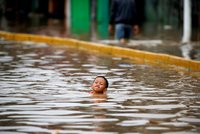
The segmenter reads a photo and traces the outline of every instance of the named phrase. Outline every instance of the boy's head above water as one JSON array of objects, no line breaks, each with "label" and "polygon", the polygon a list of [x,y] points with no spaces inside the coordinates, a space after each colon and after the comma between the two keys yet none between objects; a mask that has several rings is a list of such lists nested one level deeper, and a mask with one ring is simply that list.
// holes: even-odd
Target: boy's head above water
[{"label": "boy's head above water", "polygon": [[107,89],[109,85],[108,80],[103,76],[97,76],[94,80],[91,86],[92,90],[92,92],[90,93],[95,94],[102,94],[106,93]]}]

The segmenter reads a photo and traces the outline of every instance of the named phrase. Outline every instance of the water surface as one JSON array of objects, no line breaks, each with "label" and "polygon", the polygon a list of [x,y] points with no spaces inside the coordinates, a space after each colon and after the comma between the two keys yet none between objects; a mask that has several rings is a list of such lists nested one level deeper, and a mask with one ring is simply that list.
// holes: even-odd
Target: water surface
[{"label": "water surface", "polygon": [[[4,134],[51,133],[58,131],[60,133],[104,133],[113,134],[118,133],[157,134],[161,133],[166,134],[196,134],[200,132],[200,79],[176,72],[175,70],[146,65],[138,64],[126,59],[97,54],[62,46],[52,46],[42,43],[37,44],[29,42],[9,42],[1,41],[0,46],[0,133]],[[91,84],[93,80],[98,75],[104,75],[108,78],[110,85],[107,96],[91,96],[89,93]]]}]

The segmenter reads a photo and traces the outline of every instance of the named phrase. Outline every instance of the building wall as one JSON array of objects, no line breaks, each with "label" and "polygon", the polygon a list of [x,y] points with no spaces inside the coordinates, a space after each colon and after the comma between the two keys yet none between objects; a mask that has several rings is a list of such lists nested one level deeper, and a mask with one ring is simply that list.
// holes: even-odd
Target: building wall
[{"label": "building wall", "polygon": [[[64,19],[65,17],[66,12],[70,12],[70,15],[68,15],[68,21],[70,25],[72,32],[76,33],[76,34],[84,32],[88,33],[91,32],[92,23],[90,22],[95,22],[98,34],[102,35],[104,39],[107,38],[108,34],[106,27],[108,26],[109,10],[111,0],[0,0],[0,3],[2,8],[0,12],[3,14],[9,19],[13,20],[21,18],[25,18],[31,13],[37,13],[42,14],[46,17],[56,18],[60,19]],[[139,23],[141,27],[142,33],[143,35],[151,38],[153,33],[157,38],[165,38],[165,33],[169,33],[168,35],[174,35],[170,33],[175,33],[178,38],[182,36],[183,12],[183,0],[136,0],[139,17]],[[200,36],[199,32],[200,30],[200,0],[192,0],[192,24],[193,28],[192,33],[192,40],[199,40]],[[66,10],[67,6],[65,6],[66,1],[70,1],[68,6],[71,10]],[[97,4],[91,4],[95,2]],[[97,7],[91,7],[95,5]],[[96,19],[90,19],[94,17]],[[95,26],[92,27],[95,28]]]}]

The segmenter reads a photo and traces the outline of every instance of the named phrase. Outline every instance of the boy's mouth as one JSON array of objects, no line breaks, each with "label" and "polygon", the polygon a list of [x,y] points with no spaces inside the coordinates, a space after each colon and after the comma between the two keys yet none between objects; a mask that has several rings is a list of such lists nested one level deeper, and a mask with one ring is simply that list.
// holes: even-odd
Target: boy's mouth
[{"label": "boy's mouth", "polygon": [[97,86],[96,84],[95,88],[99,88],[98,84]]}]

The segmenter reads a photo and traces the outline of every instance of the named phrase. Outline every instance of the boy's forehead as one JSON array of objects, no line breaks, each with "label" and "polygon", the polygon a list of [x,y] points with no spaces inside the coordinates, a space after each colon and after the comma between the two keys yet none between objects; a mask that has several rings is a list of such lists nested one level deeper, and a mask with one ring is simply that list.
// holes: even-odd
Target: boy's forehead
[{"label": "boy's forehead", "polygon": [[105,83],[105,80],[103,78],[99,77],[98,77],[94,80],[97,81],[104,81]]}]

